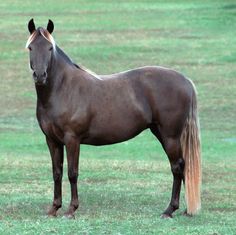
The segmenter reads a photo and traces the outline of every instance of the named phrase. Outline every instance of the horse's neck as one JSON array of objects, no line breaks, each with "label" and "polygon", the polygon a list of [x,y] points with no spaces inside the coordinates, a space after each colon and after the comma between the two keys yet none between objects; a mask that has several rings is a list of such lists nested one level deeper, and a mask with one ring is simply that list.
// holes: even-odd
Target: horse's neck
[{"label": "horse's neck", "polygon": [[50,89],[46,86],[36,86],[37,99],[37,103],[38,107],[40,105],[46,107],[48,103],[49,99],[51,95],[51,93]]},{"label": "horse's neck", "polygon": [[36,84],[37,100],[38,104],[45,106],[47,106],[49,102],[50,98],[53,93],[61,83],[64,76],[63,75],[63,71],[67,69],[66,68],[67,64],[66,63],[60,55],[56,51],[52,58],[48,72],[47,83],[45,86],[37,86]]},{"label": "horse's neck", "polygon": [[87,86],[87,87],[93,83],[92,81],[98,81],[98,79],[93,75],[87,72],[86,70],[76,66],[66,54],[58,47],[57,46],[55,53],[52,58],[52,59],[48,73],[47,84],[44,86],[36,86],[37,95],[38,101],[38,105],[41,105],[46,107],[49,105],[50,107],[50,98],[53,94],[54,95],[58,96],[59,94],[58,93],[63,90],[62,87],[65,86],[69,85],[71,77],[72,76],[68,76],[69,72],[67,71],[72,71],[76,68],[77,79],[80,79],[80,82],[77,83],[76,86],[83,86],[83,85]]}]

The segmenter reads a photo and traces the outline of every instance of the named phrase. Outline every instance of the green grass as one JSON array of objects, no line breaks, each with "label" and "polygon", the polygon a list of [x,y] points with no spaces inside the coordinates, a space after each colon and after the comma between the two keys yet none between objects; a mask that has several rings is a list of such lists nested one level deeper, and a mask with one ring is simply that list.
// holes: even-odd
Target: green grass
[{"label": "green grass", "polygon": [[[26,0],[22,2],[11,0],[0,2],[0,13],[1,17],[0,28],[0,72],[1,76],[0,97],[0,234],[204,234],[211,235],[236,234],[235,216],[236,206],[236,111],[236,83],[235,79],[236,45],[235,31],[236,25],[236,5],[234,0],[220,1],[189,1],[185,0],[173,1],[81,1],[42,1],[38,2]],[[147,130],[136,138],[124,143],[103,147],[82,146],[81,152],[79,185],[80,207],[74,220],[66,220],[61,217],[69,204],[70,190],[66,172],[66,163],[64,168],[63,191],[63,206],[57,219],[45,218],[46,211],[51,203],[53,188],[51,168],[51,162],[44,138],[37,124],[35,116],[35,106],[36,98],[34,88],[28,68],[28,54],[24,49],[28,35],[27,26],[28,20],[34,16],[37,25],[45,25],[50,17],[55,23],[54,36],[58,45],[64,49],[75,62],[82,64],[99,74],[111,73],[146,65],[160,65],[177,69],[193,80],[197,87],[201,122],[203,167],[202,210],[200,214],[192,218],[181,216],[185,208],[184,193],[181,194],[181,207],[175,214],[174,220],[163,220],[158,217],[169,202],[172,180],[168,161],[160,145]]]}]

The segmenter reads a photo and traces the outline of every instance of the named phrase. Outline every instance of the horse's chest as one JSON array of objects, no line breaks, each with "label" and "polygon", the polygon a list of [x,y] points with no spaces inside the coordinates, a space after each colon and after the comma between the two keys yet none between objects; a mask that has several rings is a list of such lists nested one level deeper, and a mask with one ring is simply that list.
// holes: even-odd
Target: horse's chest
[{"label": "horse's chest", "polygon": [[63,143],[65,142],[65,138],[67,134],[72,134],[70,135],[78,136],[85,132],[88,128],[89,123],[89,119],[86,111],[82,112],[79,110],[76,112],[71,113],[69,112],[55,112],[55,109],[50,110],[42,110],[38,116],[39,125],[46,136],[55,139],[60,142]]},{"label": "horse's chest", "polygon": [[61,127],[54,121],[47,117],[45,117],[40,119],[39,120],[39,124],[42,130],[46,136],[57,140],[61,142],[63,142],[64,137],[64,133]]}]

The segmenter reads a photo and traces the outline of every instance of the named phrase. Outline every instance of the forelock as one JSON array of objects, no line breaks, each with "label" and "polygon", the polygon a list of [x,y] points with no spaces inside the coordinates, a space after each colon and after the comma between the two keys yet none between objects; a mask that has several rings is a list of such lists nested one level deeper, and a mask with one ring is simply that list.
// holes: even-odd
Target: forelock
[{"label": "forelock", "polygon": [[40,27],[31,34],[26,43],[25,49],[26,48],[28,48],[31,43],[37,38],[37,36],[41,35],[42,36],[53,45],[54,50],[56,45],[54,39],[50,33],[45,29]]}]

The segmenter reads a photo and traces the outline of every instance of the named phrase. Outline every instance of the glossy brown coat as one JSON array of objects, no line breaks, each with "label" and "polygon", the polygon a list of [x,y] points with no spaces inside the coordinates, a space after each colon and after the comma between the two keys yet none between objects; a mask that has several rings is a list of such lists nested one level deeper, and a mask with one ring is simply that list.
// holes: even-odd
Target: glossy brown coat
[{"label": "glossy brown coat", "polygon": [[[77,187],[79,156],[80,144],[103,145],[118,143],[134,137],[144,130],[149,128],[161,143],[169,158],[174,179],[171,201],[168,207],[163,213],[163,217],[171,217],[173,212],[179,207],[179,198],[181,182],[184,178],[184,160],[182,148],[182,134],[186,127],[187,120],[193,120],[197,123],[195,90],[192,82],[176,71],[162,67],[148,66],[110,75],[96,75],[73,63],[69,58],[54,42],[50,35],[53,28],[50,21],[47,30],[40,27],[36,30],[32,19],[28,26],[32,39],[27,45],[30,49],[30,63],[33,73],[37,95],[37,118],[40,126],[45,135],[52,159],[54,183],[54,202],[47,215],[55,216],[62,203],[61,186],[63,159],[63,148],[66,148],[68,167],[68,175],[71,185],[71,203],[65,216],[72,217],[79,204],[78,200]],[[188,211],[189,215],[195,213],[200,202],[197,202],[192,211]],[[198,168],[199,179],[200,181],[200,172]]]}]

